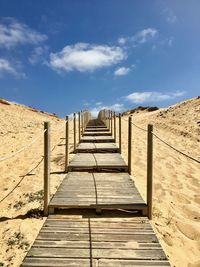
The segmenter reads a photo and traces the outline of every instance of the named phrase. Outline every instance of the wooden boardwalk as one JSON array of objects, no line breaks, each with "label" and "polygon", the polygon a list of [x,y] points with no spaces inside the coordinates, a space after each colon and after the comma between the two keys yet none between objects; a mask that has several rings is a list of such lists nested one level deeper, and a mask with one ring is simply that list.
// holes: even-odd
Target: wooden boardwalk
[{"label": "wooden boardwalk", "polygon": [[122,154],[116,153],[104,153],[106,154],[100,153],[77,153],[72,160],[69,165],[68,170],[71,171],[87,171],[91,170],[96,171],[117,171],[126,172],[128,171],[128,167],[121,155]]},{"label": "wooden boardwalk", "polygon": [[59,209],[68,208],[90,208],[98,210],[101,209],[112,209],[116,208],[142,211],[145,216],[147,213],[147,206],[138,191],[135,185],[130,176],[126,173],[101,173],[73,172],[68,174],[58,189],[58,190],[52,199],[49,205],[50,211],[54,213],[55,208]]},{"label": "wooden boardwalk", "polygon": [[76,153],[119,153],[119,149],[116,143],[89,143],[86,142],[78,144],[78,145],[76,149]]},{"label": "wooden boardwalk", "polygon": [[[132,178],[128,173],[128,166],[122,157],[109,129],[100,120],[90,120],[75,151],[74,157],[68,166],[68,172],[48,206],[49,211],[49,215],[21,266],[26,267],[40,266],[47,267],[134,267],[143,267],[147,266],[156,267],[170,267],[168,260],[151,226],[147,217],[149,210],[148,206],[141,196]],[[109,133],[108,137],[101,133]],[[102,214],[97,215],[95,211]]]},{"label": "wooden boardwalk", "polygon": [[147,218],[143,217],[117,218],[75,218],[64,215],[50,215],[44,224],[31,249],[28,253],[22,265],[24,267],[36,266],[51,267],[71,266],[84,267],[128,267],[135,266],[140,267],[144,266],[165,267],[170,266],[166,258],[166,256],[157,239]]}]

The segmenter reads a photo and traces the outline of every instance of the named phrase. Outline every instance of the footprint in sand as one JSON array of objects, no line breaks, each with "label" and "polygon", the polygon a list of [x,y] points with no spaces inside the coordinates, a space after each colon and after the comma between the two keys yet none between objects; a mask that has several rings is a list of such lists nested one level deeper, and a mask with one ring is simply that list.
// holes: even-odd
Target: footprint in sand
[{"label": "footprint in sand", "polygon": [[187,267],[200,267],[200,258],[199,260],[194,262],[195,263],[189,263]]},{"label": "footprint in sand", "polygon": [[174,198],[175,202],[181,203],[181,205],[184,204],[190,204],[191,202],[191,201],[187,199],[187,196],[178,192],[172,191],[170,193],[173,198]]},{"label": "footprint in sand", "polygon": [[173,244],[173,238],[169,235],[171,234],[165,234],[163,238],[164,242],[169,246],[173,246],[174,242]]},{"label": "footprint in sand", "polygon": [[199,213],[197,207],[196,207],[192,204],[186,204],[188,205],[184,205],[181,209],[180,212],[183,213],[184,218],[186,218],[190,220],[196,221],[200,221],[200,211]]},{"label": "footprint in sand", "polygon": [[196,241],[200,241],[200,231],[198,223],[195,223],[191,224],[190,222],[190,224],[179,221],[178,223],[177,221],[177,227],[180,232],[186,237],[192,240]]},{"label": "footprint in sand", "polygon": [[193,201],[197,203],[198,204],[200,204],[200,198],[199,194],[197,195],[195,195]]}]

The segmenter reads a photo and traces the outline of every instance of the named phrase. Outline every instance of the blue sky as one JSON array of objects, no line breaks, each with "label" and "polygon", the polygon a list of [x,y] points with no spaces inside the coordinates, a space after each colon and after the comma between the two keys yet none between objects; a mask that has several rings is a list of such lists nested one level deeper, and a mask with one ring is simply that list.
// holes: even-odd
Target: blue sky
[{"label": "blue sky", "polygon": [[91,109],[94,113],[105,107],[120,111],[140,105],[155,105],[163,107],[200,94],[200,0],[163,1],[115,0],[62,0],[56,1],[52,0],[44,1],[22,0],[18,1],[0,0],[0,97],[47,111],[56,113],[62,116],[83,109]]}]

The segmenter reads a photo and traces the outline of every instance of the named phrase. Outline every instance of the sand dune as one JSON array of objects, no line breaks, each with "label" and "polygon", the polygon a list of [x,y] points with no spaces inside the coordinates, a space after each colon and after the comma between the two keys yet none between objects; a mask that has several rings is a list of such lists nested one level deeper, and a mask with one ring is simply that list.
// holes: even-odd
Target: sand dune
[{"label": "sand dune", "polygon": [[[159,237],[160,241],[168,255],[172,266],[189,267],[200,266],[200,200],[199,196],[200,180],[200,165],[185,157],[169,148],[154,137],[154,175],[153,210],[153,219],[152,224]],[[162,109],[157,111],[133,114],[133,122],[139,126],[145,128],[148,123],[154,124],[154,132],[166,141],[193,157],[200,160],[200,100],[199,98],[189,100],[175,105],[167,109]],[[133,176],[143,196],[146,197],[146,133],[133,126],[133,165],[132,163]],[[123,120],[123,152],[125,159],[127,156],[127,150],[126,135],[127,122]]]},{"label": "sand dune", "polygon": [[[172,150],[155,138],[154,143],[154,183],[153,206],[153,219],[152,224],[173,266],[180,267],[200,267],[200,197],[199,193],[200,177],[200,165]],[[43,162],[28,175],[25,175],[42,160],[43,150],[43,141],[42,137],[29,148],[15,157],[0,163],[1,177],[0,200],[6,197],[0,204],[1,208],[0,215],[0,262],[8,266],[19,266],[28,249],[33,242],[44,220],[41,216],[40,211],[42,205],[43,175]],[[39,112],[23,106],[0,102],[0,129],[1,157],[16,151],[31,141],[43,131],[43,121],[51,121],[52,143],[52,148],[55,146],[51,156],[51,193],[53,194],[65,175],[60,173],[64,168],[64,120],[48,114]],[[153,123],[155,132],[170,144],[177,147],[182,151],[200,160],[200,147],[200,99],[192,99],[173,106],[167,109],[162,109],[151,112],[146,111],[133,114],[133,122],[139,126],[146,129],[147,123]],[[132,175],[143,197],[146,198],[146,133],[133,126],[133,150]],[[127,159],[127,115],[122,122],[122,149],[124,158]],[[73,132],[70,130],[70,148],[73,149]],[[17,188],[7,197],[6,195],[15,187]]]}]

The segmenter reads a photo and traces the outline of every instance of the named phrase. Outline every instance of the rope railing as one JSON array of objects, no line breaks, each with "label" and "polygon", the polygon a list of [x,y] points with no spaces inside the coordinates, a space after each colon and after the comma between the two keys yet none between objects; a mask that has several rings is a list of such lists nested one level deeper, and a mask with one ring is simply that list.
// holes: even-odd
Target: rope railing
[{"label": "rope railing", "polygon": [[[26,176],[28,175],[34,170],[39,167],[39,165],[43,162],[44,158],[44,156],[42,156],[38,163],[30,170],[25,174],[23,175],[22,176],[18,183],[3,197],[0,201],[0,203],[4,201],[7,197],[13,193],[15,189],[19,186]],[[20,153],[31,146],[32,145],[48,130],[46,129],[45,129],[29,144],[28,144],[15,152],[10,154],[10,155],[3,157],[0,158],[0,161],[4,161],[13,157]],[[63,140],[61,140],[52,147],[51,152],[60,144]],[[56,131],[60,131],[62,127],[66,124],[66,120],[63,125],[58,129],[56,129]]]},{"label": "rope railing", "polygon": [[[137,128],[145,132],[147,132],[147,130],[139,126],[132,122],[131,121],[132,125],[133,125]],[[122,117],[123,120],[127,122],[129,121],[127,120]]]},{"label": "rope railing", "polygon": [[200,160],[197,159],[183,152],[177,148],[173,146],[161,138],[156,134],[153,132],[152,131],[153,136],[166,145],[175,151],[194,161],[198,163],[200,163]]},{"label": "rope railing", "polygon": [[0,158],[0,162],[4,161],[13,157],[22,152],[26,149],[28,148],[33,144],[39,139],[40,139],[40,137],[47,131],[45,130],[37,136],[34,140],[25,146],[15,152],[14,152],[7,156],[3,157]]},{"label": "rope railing", "polygon": [[[200,160],[197,159],[191,156],[186,153],[183,152],[177,148],[167,142],[160,137],[158,136],[160,135],[158,135],[153,132],[152,131],[153,136],[166,145],[175,151],[188,158],[198,163],[200,163]],[[131,121],[132,125],[133,125],[137,128],[143,131],[147,132],[147,130],[141,127],[140,127],[132,122]],[[128,122],[129,121],[123,118],[124,121]]]}]

